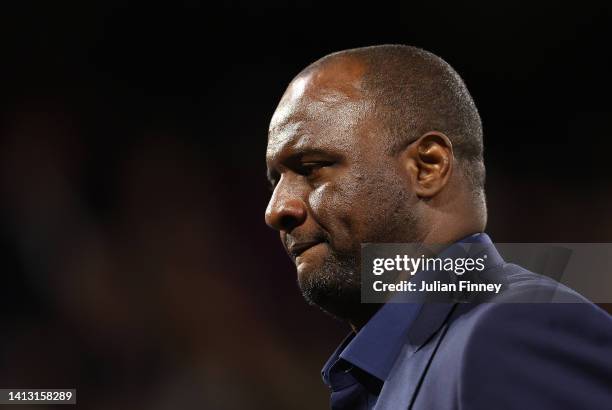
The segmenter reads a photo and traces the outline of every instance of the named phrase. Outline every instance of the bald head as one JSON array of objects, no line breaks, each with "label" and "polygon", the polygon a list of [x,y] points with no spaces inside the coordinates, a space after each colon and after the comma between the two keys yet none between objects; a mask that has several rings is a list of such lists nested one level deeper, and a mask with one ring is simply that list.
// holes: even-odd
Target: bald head
[{"label": "bald head", "polygon": [[436,55],[418,48],[404,45],[380,45],[340,51],[326,56],[305,68],[292,82],[283,100],[292,99],[303,102],[304,98],[342,102],[344,100],[361,100],[368,103],[369,114],[378,122],[380,137],[386,139],[389,153],[395,153],[429,131],[438,131],[447,135],[452,143],[454,154],[474,194],[483,195],[485,175],[483,156],[483,140],[481,120],[475,104],[462,79],[450,65]]},{"label": "bald head", "polygon": [[367,66],[363,60],[355,56],[338,54],[334,57],[314,63],[298,74],[289,85],[281,100],[277,109],[274,114],[270,124],[270,132],[276,131],[289,122],[294,122],[306,113],[320,118],[327,107],[341,104],[350,109],[350,105],[367,101],[367,97],[363,92],[363,81],[365,77]]}]

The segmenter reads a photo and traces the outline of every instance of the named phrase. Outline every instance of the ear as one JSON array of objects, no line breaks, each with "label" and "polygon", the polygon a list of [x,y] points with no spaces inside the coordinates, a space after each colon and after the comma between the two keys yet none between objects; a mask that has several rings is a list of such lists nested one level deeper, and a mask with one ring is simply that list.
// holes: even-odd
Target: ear
[{"label": "ear", "polygon": [[431,198],[438,194],[448,183],[452,171],[454,158],[453,153],[452,144],[449,138],[441,132],[433,131],[425,134],[415,141],[407,146],[404,152],[401,154],[403,163],[412,181],[414,190],[418,197],[423,198]]}]

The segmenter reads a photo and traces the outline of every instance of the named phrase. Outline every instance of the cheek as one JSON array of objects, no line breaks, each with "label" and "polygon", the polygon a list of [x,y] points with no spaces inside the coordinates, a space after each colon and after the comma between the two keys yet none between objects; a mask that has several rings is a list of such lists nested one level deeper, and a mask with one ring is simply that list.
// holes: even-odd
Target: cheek
[{"label": "cheek", "polygon": [[411,192],[406,180],[399,174],[395,173],[388,169],[378,169],[368,173],[367,177],[362,175],[354,175],[350,178],[332,185],[325,186],[313,192],[312,199],[313,212],[320,216],[322,225],[331,235],[345,246],[356,250],[363,242],[383,242],[404,241],[413,234],[414,207],[415,197]]},{"label": "cheek", "polygon": [[314,215],[322,219],[321,223],[330,223],[335,219],[340,219],[344,218],[350,214],[351,203],[354,198],[354,191],[348,188],[341,180],[333,183],[327,183],[319,187],[311,192],[309,198],[309,205]]},{"label": "cheek", "polygon": [[392,181],[391,176],[379,171],[365,176],[352,174],[324,185],[311,192],[309,199],[309,204],[313,216],[321,227],[329,233],[333,242],[338,248],[347,249],[358,249],[361,243],[379,237],[389,220],[389,215],[405,195],[400,185],[394,181],[390,184],[382,181]]},{"label": "cheek", "polygon": [[339,249],[346,249],[349,245],[350,240],[354,230],[354,220],[359,208],[355,206],[355,202],[359,197],[359,192],[352,188],[352,185],[342,180],[337,180],[325,184],[312,191],[309,197],[309,204],[313,217],[320,226],[324,230],[328,233],[333,244]]}]

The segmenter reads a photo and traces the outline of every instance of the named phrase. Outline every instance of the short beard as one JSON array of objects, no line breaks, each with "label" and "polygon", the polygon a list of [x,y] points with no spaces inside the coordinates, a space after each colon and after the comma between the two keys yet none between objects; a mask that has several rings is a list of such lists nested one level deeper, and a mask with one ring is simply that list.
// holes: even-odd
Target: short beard
[{"label": "short beard", "polygon": [[[349,321],[353,324],[366,321],[380,308],[381,304],[367,303],[361,303],[361,267],[360,262],[361,246],[353,253],[341,253],[334,251],[330,245],[330,250],[320,268],[302,278],[298,278],[298,284],[303,296],[309,304],[317,306],[327,313],[338,319]],[[418,218],[414,211],[405,207],[410,198],[403,191],[395,193],[394,197],[386,201],[395,204],[387,214],[383,224],[379,223],[382,216],[378,215],[371,223],[384,227],[389,226],[399,228],[399,230],[381,230],[365,239],[363,243],[391,243],[418,242],[420,237],[419,232]]]},{"label": "short beard", "polygon": [[321,267],[307,275],[303,280],[298,279],[298,284],[303,296],[309,304],[317,306],[329,314],[341,320],[349,320],[360,315],[361,307],[361,283],[358,257],[350,255],[340,255],[332,251],[326,257]]}]

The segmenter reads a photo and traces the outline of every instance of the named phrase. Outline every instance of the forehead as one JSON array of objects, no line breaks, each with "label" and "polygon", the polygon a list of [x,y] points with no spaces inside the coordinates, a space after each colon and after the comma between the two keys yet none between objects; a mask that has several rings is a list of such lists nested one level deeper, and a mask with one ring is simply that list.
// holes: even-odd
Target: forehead
[{"label": "forehead", "polygon": [[363,93],[361,87],[363,72],[360,67],[351,66],[348,68],[335,66],[329,69],[317,70],[298,77],[292,82],[283,96],[270,122],[267,156],[272,157],[286,149],[340,147],[358,143],[359,132],[363,130],[365,115],[368,110],[368,102]]},{"label": "forehead", "polygon": [[[323,150],[343,151],[352,149],[364,142],[363,136],[368,130],[365,115],[365,103],[360,101],[346,101],[333,104],[309,101],[305,104],[293,106],[282,113],[282,120],[275,122],[274,126],[270,127],[267,150],[267,155],[270,159],[284,151]],[[289,108],[285,106],[279,108]]]}]

